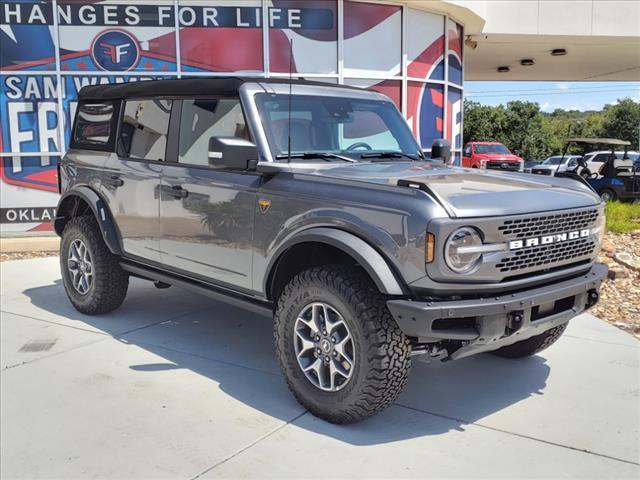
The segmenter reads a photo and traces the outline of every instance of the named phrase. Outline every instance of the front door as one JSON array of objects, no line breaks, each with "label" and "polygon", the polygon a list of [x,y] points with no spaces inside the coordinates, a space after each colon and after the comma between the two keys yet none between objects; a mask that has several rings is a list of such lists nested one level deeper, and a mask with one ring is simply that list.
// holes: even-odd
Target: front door
[{"label": "front door", "polygon": [[171,161],[162,166],[160,216],[162,262],[180,273],[215,283],[249,290],[253,287],[251,277],[253,229],[257,197],[257,190],[261,182],[261,175],[217,168],[210,165],[208,154],[209,139],[213,136],[232,136],[248,138],[247,130],[239,99],[222,98],[218,99],[192,99],[175,102],[171,131],[178,130],[177,148]]},{"label": "front door", "polygon": [[125,255],[141,260],[156,262],[160,262],[159,239],[159,194],[161,166],[165,160],[171,104],[169,100],[126,100],[123,105],[122,119],[116,145],[116,154],[111,154],[104,167],[101,190],[120,231]]},{"label": "front door", "polygon": [[461,166],[468,168],[472,166],[471,158],[472,154],[472,145],[468,144],[464,148],[462,161]]}]

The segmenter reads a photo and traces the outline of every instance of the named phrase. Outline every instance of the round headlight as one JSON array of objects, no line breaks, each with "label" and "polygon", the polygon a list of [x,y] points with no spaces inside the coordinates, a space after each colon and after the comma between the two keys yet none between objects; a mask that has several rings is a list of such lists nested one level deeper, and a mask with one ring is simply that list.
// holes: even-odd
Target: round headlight
[{"label": "round headlight", "polygon": [[476,249],[468,247],[478,247],[482,245],[482,240],[478,232],[474,229],[470,227],[463,227],[454,231],[449,237],[445,245],[445,260],[449,268],[455,272],[463,274],[471,272],[479,263],[482,256],[481,252],[473,251]]}]

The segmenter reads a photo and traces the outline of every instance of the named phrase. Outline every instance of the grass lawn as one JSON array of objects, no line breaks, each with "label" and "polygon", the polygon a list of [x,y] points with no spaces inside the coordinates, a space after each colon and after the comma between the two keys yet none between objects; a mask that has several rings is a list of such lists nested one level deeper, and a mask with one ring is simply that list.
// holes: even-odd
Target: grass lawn
[{"label": "grass lawn", "polygon": [[608,232],[619,233],[625,233],[640,229],[640,203],[632,203],[608,202],[606,206],[606,227]]}]

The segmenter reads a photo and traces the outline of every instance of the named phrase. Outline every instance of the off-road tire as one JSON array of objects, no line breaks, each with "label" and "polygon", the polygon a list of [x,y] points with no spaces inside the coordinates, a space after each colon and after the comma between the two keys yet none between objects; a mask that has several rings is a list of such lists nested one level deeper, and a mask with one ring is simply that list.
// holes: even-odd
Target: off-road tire
[{"label": "off-road tire", "polygon": [[492,352],[491,353],[495,355],[507,358],[520,358],[534,355],[544,350],[549,347],[557,341],[566,329],[568,324],[564,324],[550,329],[541,334],[511,345],[506,346]]},{"label": "off-road tire", "polygon": [[[114,310],[122,304],[127,294],[129,280],[129,276],[119,265],[118,258],[110,252],[103,239],[96,220],[93,216],[79,216],[71,219],[66,225],[62,234],[60,249],[60,263],[63,282],[67,295],[72,304],[79,312],[90,315],[103,314]],[[87,247],[92,260],[93,280],[92,286],[87,293],[83,295],[77,292],[71,281],[71,275],[67,267],[70,244],[77,239],[81,240]]]},{"label": "off-road tire", "polygon": [[[289,388],[300,404],[313,414],[332,423],[343,424],[362,420],[379,412],[393,403],[400,394],[406,384],[410,366],[410,344],[390,314],[383,297],[367,275],[357,268],[338,265],[330,265],[310,269],[298,274],[287,284],[278,300],[275,314],[274,331],[276,353]],[[313,302],[322,302],[330,305],[341,314],[350,329],[353,339],[355,359],[351,379],[338,391],[323,391],[311,383],[306,377],[296,359],[293,331],[296,319],[302,310]]]}]

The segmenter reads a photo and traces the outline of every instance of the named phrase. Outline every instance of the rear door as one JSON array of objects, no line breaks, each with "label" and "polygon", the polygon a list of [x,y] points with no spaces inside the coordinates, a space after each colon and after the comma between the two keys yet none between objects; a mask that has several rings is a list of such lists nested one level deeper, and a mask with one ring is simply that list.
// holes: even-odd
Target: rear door
[{"label": "rear door", "polygon": [[116,143],[116,154],[112,154],[107,161],[104,168],[101,190],[108,203],[120,231],[124,251],[126,256],[145,261],[160,262],[159,241],[159,193],[161,166],[165,160],[171,104],[171,100],[146,99],[136,100],[125,100],[122,106],[121,120]]},{"label": "rear door", "polygon": [[160,212],[161,248],[163,264],[180,273],[214,283],[250,290],[252,286],[251,275],[253,230],[257,191],[262,179],[260,174],[216,168],[209,163],[208,150],[209,139],[213,136],[231,136],[248,138],[247,128],[239,98],[202,98],[176,101],[173,109],[169,161],[162,168]]}]

